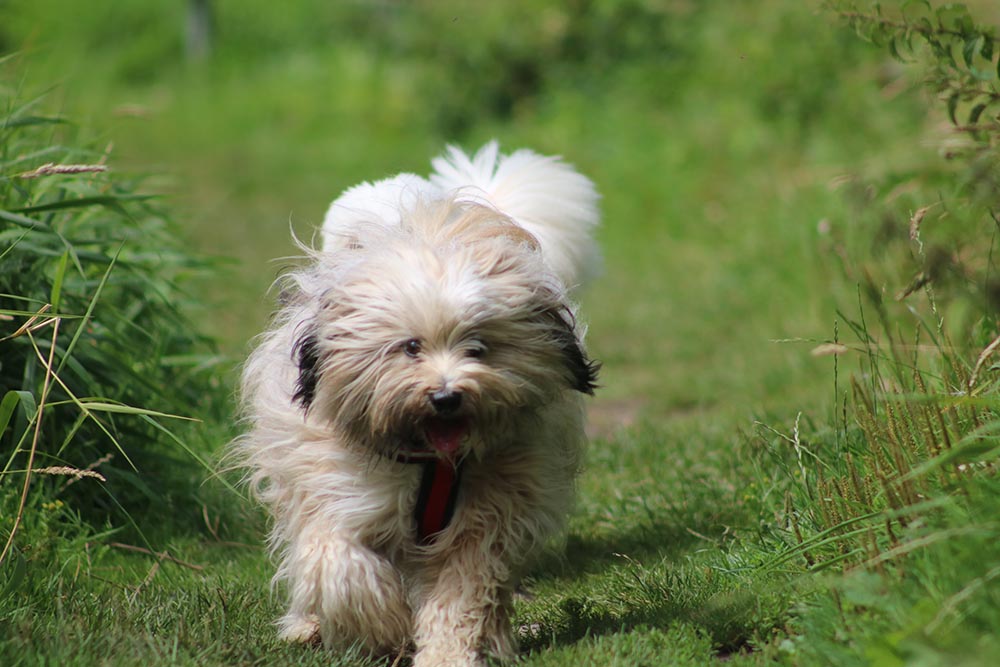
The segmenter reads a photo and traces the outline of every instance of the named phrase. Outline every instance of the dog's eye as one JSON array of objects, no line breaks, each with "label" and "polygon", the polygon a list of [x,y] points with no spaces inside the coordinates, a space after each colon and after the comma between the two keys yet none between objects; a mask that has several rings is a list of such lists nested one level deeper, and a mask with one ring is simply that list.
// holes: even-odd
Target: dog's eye
[{"label": "dog's eye", "polygon": [[408,339],[403,345],[403,349],[406,355],[414,358],[418,356],[422,349],[421,342],[417,339]]},{"label": "dog's eye", "polygon": [[483,342],[479,341],[475,341],[466,351],[466,356],[472,358],[480,358],[485,355],[487,348]]}]

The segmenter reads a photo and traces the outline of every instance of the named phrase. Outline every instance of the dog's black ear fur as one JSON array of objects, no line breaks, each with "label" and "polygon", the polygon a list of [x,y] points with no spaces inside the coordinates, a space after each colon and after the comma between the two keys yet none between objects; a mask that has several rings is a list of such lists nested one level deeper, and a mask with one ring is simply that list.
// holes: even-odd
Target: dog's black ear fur
[{"label": "dog's black ear fur", "polygon": [[571,388],[582,393],[593,395],[598,385],[596,384],[600,366],[599,362],[588,358],[575,333],[575,323],[573,315],[568,308],[551,309],[546,314],[551,320],[553,325],[552,330],[554,339],[563,357],[570,374],[571,382]]},{"label": "dog's black ear fur", "polygon": [[307,412],[315,397],[316,386],[319,378],[321,358],[318,341],[318,335],[315,326],[308,326],[292,347],[292,354],[296,361],[299,373],[292,399],[294,403],[299,403]]}]

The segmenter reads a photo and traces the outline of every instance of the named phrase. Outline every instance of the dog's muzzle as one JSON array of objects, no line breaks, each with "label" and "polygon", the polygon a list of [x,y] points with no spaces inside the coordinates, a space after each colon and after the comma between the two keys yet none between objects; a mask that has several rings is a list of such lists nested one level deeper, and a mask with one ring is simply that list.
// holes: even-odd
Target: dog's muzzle
[{"label": "dog's muzzle", "polygon": [[462,393],[458,391],[441,389],[430,395],[430,401],[437,414],[441,416],[448,416],[452,415],[458,411],[462,404]]}]

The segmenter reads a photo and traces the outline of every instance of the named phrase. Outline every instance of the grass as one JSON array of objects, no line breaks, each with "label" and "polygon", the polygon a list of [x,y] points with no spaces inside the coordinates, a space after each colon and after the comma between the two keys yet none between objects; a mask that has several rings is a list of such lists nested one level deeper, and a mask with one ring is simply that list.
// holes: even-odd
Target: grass
[{"label": "grass", "polygon": [[[21,211],[66,227],[70,245],[99,255],[77,269],[56,236],[43,236],[47,254],[17,254],[38,267],[1,273],[21,280],[5,290],[28,305],[1,304],[17,324],[61,295],[62,341],[95,303],[109,322],[131,322],[130,300],[157,313],[142,332],[175,337],[158,345],[126,328],[106,343],[58,352],[87,370],[116,368],[75,395],[125,402],[134,414],[113,416],[121,449],[141,460],[137,474],[122,466],[99,493],[66,493],[64,478],[35,478],[15,543],[19,555],[0,564],[0,664],[359,664],[360,658],[278,644],[271,625],[282,600],[267,587],[272,569],[261,546],[265,519],[139,413],[148,410],[201,418],[201,425],[169,428],[201,459],[210,460],[235,430],[226,407],[235,366],[272,306],[263,295],[293,249],[289,227],[308,239],[330,199],[346,186],[401,170],[425,172],[428,158],[452,140],[471,148],[489,137],[563,155],[594,179],[603,195],[605,274],[583,298],[591,353],[604,362],[601,390],[591,406],[594,439],[569,535],[532,570],[515,613],[527,665],[783,664],[804,665],[988,664],[999,648],[995,356],[976,360],[997,333],[993,295],[995,159],[989,133],[971,154],[956,150],[945,104],[923,85],[966,85],[919,48],[903,66],[838,23],[835,12],[777,0],[760,3],[517,3],[471,11],[463,4],[306,6],[276,10],[267,2],[217,2],[220,36],[209,62],[185,62],[178,2],[74,3],[12,2],[0,44],[27,52],[4,63],[8,118],[17,117],[27,89],[60,80],[31,114],[72,116],[91,134],[48,124],[4,135],[4,211],[73,198],[115,197],[74,209]],[[18,408],[2,442],[8,465],[0,484],[4,523],[16,513],[45,369],[22,335],[17,365],[1,340],[3,379],[19,387],[30,361],[34,410]],[[112,172],[24,180],[12,176],[49,162],[98,162],[104,157]],[[36,462],[86,468],[114,446],[104,433],[70,438],[76,458]],[[216,336],[230,359],[202,374],[198,362],[213,359],[194,329]],[[153,385],[128,396],[112,394],[123,367]],[[53,427],[75,428],[80,405],[53,405]],[[979,24],[996,24],[1000,17],[989,3],[970,3]],[[165,223],[160,200],[136,200],[135,194],[164,194],[176,223]],[[925,207],[917,245],[909,236],[912,215]],[[195,253],[233,260],[205,271]],[[86,245],[88,224],[107,230],[99,244]],[[925,272],[934,280],[896,301]],[[965,119],[978,98],[971,94],[956,109]],[[976,371],[974,401],[960,396]]]}]

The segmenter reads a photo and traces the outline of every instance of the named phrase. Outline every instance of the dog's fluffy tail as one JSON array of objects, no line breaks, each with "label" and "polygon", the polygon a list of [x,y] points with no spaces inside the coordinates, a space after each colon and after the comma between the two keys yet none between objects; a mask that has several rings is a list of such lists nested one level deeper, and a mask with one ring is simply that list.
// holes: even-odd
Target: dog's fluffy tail
[{"label": "dog's fluffy tail", "polygon": [[599,255],[592,234],[599,220],[598,197],[592,182],[558,157],[543,156],[524,148],[509,155],[500,155],[497,141],[491,141],[471,157],[456,147],[449,147],[445,156],[434,159],[430,182],[447,195],[454,195],[460,200],[480,201],[484,200],[511,218],[538,239],[547,263],[569,289],[580,286],[596,274],[600,264]]}]

